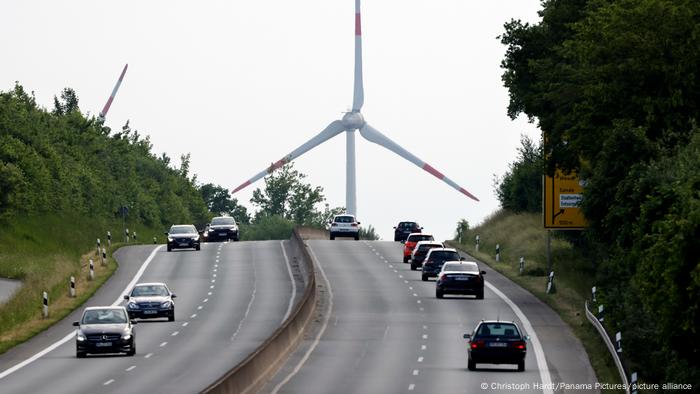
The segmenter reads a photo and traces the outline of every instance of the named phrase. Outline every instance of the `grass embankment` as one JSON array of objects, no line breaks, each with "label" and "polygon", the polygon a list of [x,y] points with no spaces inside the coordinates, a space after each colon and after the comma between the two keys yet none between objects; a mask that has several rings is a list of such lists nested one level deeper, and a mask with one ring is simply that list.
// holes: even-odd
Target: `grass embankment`
[{"label": "grass embankment", "polygon": [[[0,228],[0,277],[22,280],[22,286],[7,303],[0,305],[0,354],[43,331],[81,305],[110,277],[117,267],[111,252],[123,244],[115,241],[124,239],[121,220],[101,221],[72,217],[46,216],[26,218],[14,218],[6,221]],[[152,242],[154,235],[163,243],[162,232],[139,226],[129,225],[130,231],[136,230],[139,240]],[[100,237],[103,247],[107,248],[107,230],[112,232],[112,247],[107,250],[107,263],[104,267],[96,251],[96,239]],[[43,319],[42,314],[42,294],[45,290],[49,296],[49,318]],[[76,279],[76,298],[69,297],[69,285],[71,275]],[[94,260],[95,277],[93,281],[88,280],[90,258]]]},{"label": "grass embankment", "polygon": [[[498,211],[478,226],[469,230],[463,235],[461,244],[453,241],[449,243],[471,254],[506,276],[551,306],[571,328],[582,343],[586,350],[599,382],[604,383],[621,383],[617,370],[607,348],[597,332],[586,318],[584,310],[584,301],[590,297],[591,286],[595,286],[595,273],[592,262],[578,255],[569,242],[557,237],[554,231],[551,241],[551,254],[556,292],[552,294],[546,294],[547,277],[546,244],[547,233],[543,228],[541,214],[515,214],[504,211]],[[524,272],[522,276],[519,272],[519,260],[521,256],[525,259]],[[496,244],[500,244],[500,263],[495,261]],[[480,240],[479,252],[476,252],[475,237],[478,233]]]}]

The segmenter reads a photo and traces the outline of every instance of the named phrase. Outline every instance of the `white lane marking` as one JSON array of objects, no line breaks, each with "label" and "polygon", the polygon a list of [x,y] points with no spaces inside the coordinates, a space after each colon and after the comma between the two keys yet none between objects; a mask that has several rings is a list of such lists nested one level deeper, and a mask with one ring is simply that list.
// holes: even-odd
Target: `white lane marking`
[{"label": "white lane marking", "polygon": [[422,363],[424,359],[425,358],[421,356],[421,358],[420,356],[417,360],[418,363]]},{"label": "white lane marking", "polygon": [[203,300],[203,304],[204,303],[208,302],[208,298],[206,298]]},{"label": "white lane marking", "polygon": [[210,289],[214,289],[215,287],[215,285],[211,285],[210,288]]},{"label": "white lane marking", "polygon": [[214,267],[213,272],[217,272],[218,270],[219,269],[215,268]]},{"label": "white lane marking", "polygon": [[520,308],[503,293],[488,281],[485,282],[487,287],[502,299],[514,312],[523,325],[530,338],[533,346],[542,384],[543,384],[542,392],[545,394],[553,394],[552,383],[550,374],[541,344],[535,331],[530,322]]},{"label": "white lane marking", "polygon": [[403,275],[399,275],[399,278],[403,278]]},{"label": "white lane marking", "polygon": [[170,335],[173,336],[177,336],[179,333],[179,331],[175,331]]},{"label": "white lane marking", "polygon": [[426,330],[427,330],[428,327],[425,325],[423,325],[423,329]]},{"label": "white lane marking", "polygon": [[283,318],[282,317],[282,322],[286,321],[291,313],[295,298],[296,298],[296,291],[297,293],[296,283],[294,279],[290,263],[287,255],[285,250],[283,241],[280,241],[280,244],[286,264],[291,283],[292,287],[292,295],[290,298],[287,310]]},{"label": "white lane marking", "polygon": [[[72,339],[75,335],[75,331],[72,332],[25,360],[17,364],[12,367],[0,372],[0,379],[1,379],[13,373],[40,358]],[[121,294],[127,294],[141,277],[157,253],[164,245],[160,245],[153,250],[124,290],[120,293],[120,295],[112,304],[113,307],[119,304],[123,301],[123,296]]]},{"label": "white lane marking", "polygon": [[388,265],[390,266],[388,267],[393,268],[393,265],[391,264]]},{"label": "white lane marking", "polygon": [[413,391],[415,388],[415,384],[410,384],[408,387],[408,389],[409,391]]},{"label": "white lane marking", "polygon": [[133,365],[124,370],[128,372],[136,368],[136,367],[137,366]]},{"label": "white lane marking", "polygon": [[415,297],[419,296],[415,293],[413,293],[413,296]]},{"label": "white lane marking", "polygon": [[427,345],[421,345],[421,350],[426,350],[427,349]]},{"label": "white lane marking", "polygon": [[244,322],[249,314],[255,299],[257,290],[257,276],[255,268],[255,264],[254,263],[253,276],[253,289],[250,300],[247,306],[245,313],[241,319],[235,331],[230,338],[230,341],[233,341],[242,328]]},{"label": "white lane marking", "polygon": [[193,319],[194,318],[198,315],[196,314],[197,313],[193,314],[189,317]]},{"label": "white lane marking", "polygon": [[189,323],[190,322],[184,322],[182,325],[182,327],[186,327]]},{"label": "white lane marking", "polygon": [[211,296],[212,294],[212,292],[208,292],[208,295]]},{"label": "white lane marking", "polygon": [[396,274],[398,271],[394,269],[395,270],[393,270]]},{"label": "white lane marking", "polygon": [[309,248],[310,255],[314,261],[315,265],[319,270],[326,286],[328,297],[328,309],[321,328],[317,334],[313,342],[305,354],[293,370],[279,383],[275,386],[271,392],[271,394],[277,394],[280,389],[299,372],[312,353],[319,344],[320,340],[328,326],[329,321],[333,311],[333,290],[323,268],[319,262],[317,257],[314,252],[313,249]]},{"label": "white lane marking", "polygon": [[413,376],[417,376],[419,374],[419,370],[415,369],[417,370],[413,370],[412,374]]},{"label": "white lane marking", "polygon": [[148,359],[149,358],[153,356],[153,353],[149,353],[145,355],[144,358]]},{"label": "white lane marking", "polygon": [[217,276],[217,274],[215,273],[211,275],[213,276],[212,277],[216,278]]},{"label": "white lane marking", "polygon": [[404,280],[404,284],[405,282],[406,284],[409,283],[408,280]]},{"label": "white lane marking", "polygon": [[158,346],[162,347],[166,346],[168,342],[163,342]]},{"label": "white lane marking", "polygon": [[211,282],[211,283],[215,283],[216,279],[212,279]]},{"label": "white lane marking", "polygon": [[424,308],[422,307],[419,308],[420,311],[424,311]]},{"label": "white lane marking", "polygon": [[218,268],[218,264],[215,264],[214,267],[217,268]]},{"label": "white lane marking", "polygon": [[203,307],[201,305],[197,307],[197,310],[202,310]]},{"label": "white lane marking", "polygon": [[408,289],[413,290],[413,287],[411,286],[408,287],[410,288]]},{"label": "white lane marking", "polygon": [[109,385],[115,381],[114,379],[111,379],[107,381],[102,384],[106,386]]},{"label": "white lane marking", "polygon": [[423,334],[422,337],[422,339],[427,339],[428,338],[428,334]]},{"label": "white lane marking", "polygon": [[419,304],[421,303],[421,300],[419,300],[415,301]]}]

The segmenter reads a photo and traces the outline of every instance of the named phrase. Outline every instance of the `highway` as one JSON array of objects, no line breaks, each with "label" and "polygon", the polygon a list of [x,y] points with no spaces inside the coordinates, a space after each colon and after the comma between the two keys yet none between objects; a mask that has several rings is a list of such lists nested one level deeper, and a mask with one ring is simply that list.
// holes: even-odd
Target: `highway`
[{"label": "highway", "polygon": [[203,244],[201,251],[179,250],[168,253],[163,246],[153,253],[155,246],[133,246],[120,249],[116,256],[121,265],[114,276],[88,301],[86,306],[110,305],[121,297],[126,286],[138,272],[143,263],[153,256],[138,282],[164,281],[176,295],[176,319],[173,323],[163,319],[140,321],[136,328],[136,355],[132,357],[120,356],[90,356],[85,359],[75,359],[75,342],[72,338],[34,361],[8,374],[8,369],[29,358],[74,331],[71,322],[80,319],[81,308],[42,334],[0,356],[0,390],[3,394],[16,393],[136,393],[141,392],[164,393],[197,393],[244,358],[271,334],[289,313],[293,302],[304,289],[292,285],[288,260],[281,241],[214,243]]},{"label": "highway", "polygon": [[[314,336],[310,335],[263,391],[277,393],[449,393],[506,392],[550,393],[552,386],[537,386],[547,379],[553,383],[595,383],[596,379],[582,346],[556,314],[530,294],[484,265],[488,284],[483,301],[469,297],[451,297],[441,300],[435,298],[434,281],[421,282],[420,271],[410,271],[409,264],[402,264],[400,244],[393,242],[317,241],[308,241],[320,268],[325,297],[323,318],[318,321]],[[472,330],[480,319],[516,320],[520,327],[540,342],[541,362],[537,360],[534,339],[528,344],[525,372],[517,372],[514,365],[479,365],[476,372],[467,371],[467,343],[461,335]],[[527,319],[527,324],[518,318],[508,302],[513,303]],[[496,291],[509,299],[507,303]]]}]

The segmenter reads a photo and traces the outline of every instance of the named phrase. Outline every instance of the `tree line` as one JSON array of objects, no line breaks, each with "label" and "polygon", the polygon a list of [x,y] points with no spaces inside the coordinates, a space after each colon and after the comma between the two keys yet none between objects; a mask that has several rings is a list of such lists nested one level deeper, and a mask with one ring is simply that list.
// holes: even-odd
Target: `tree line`
[{"label": "tree line", "polygon": [[700,135],[697,122],[700,116],[700,3],[696,0],[552,0],[543,2],[540,23],[530,24],[515,20],[508,22],[500,39],[506,47],[503,80],[511,95],[507,113],[514,118],[523,113],[537,123],[546,137],[539,145],[524,140],[519,157],[503,178],[496,180],[496,191],[502,206],[515,210],[540,211],[542,169],[551,176],[556,168],[577,172],[586,182],[582,209],[591,227],[581,234],[596,268],[598,289],[602,289],[609,328],[624,331],[625,357],[632,370],[643,371],[646,381],[700,384],[700,199]]}]

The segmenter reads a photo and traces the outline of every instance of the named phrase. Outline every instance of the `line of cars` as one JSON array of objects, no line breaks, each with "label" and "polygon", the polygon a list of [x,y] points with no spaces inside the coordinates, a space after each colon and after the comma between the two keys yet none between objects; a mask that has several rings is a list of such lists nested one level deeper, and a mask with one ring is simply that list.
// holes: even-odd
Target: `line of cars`
[{"label": "line of cars", "polygon": [[79,321],[73,322],[73,326],[77,327],[76,338],[76,358],[83,358],[90,354],[126,353],[127,356],[134,356],[136,352],[136,335],[134,326],[138,323],[135,319],[143,319],[165,317],[169,321],[175,321],[175,306],[174,299],[176,295],[170,291],[166,284],[158,282],[138,283],[123,297],[127,302],[127,306],[98,306],[85,308]]},{"label": "line of cars", "polygon": [[240,230],[234,218],[227,216],[219,216],[212,219],[205,227],[203,231],[198,231],[194,225],[188,224],[173,225],[165,234],[167,237],[167,251],[169,252],[175,249],[194,249],[198,251],[201,249],[201,243],[204,242],[229,241],[227,240],[239,241],[240,237]]},{"label": "line of cars", "polygon": [[[403,263],[410,263],[412,272],[421,269],[421,281],[426,281],[435,276],[435,297],[441,299],[448,294],[457,294],[474,295],[476,299],[484,299],[485,271],[481,270],[476,262],[468,261],[453,248],[445,248],[444,244],[435,240],[431,234],[421,232],[423,228],[417,222],[400,222],[395,228],[394,240],[403,242]],[[523,333],[514,321],[481,320],[471,333],[464,334],[464,338],[469,340],[468,355],[468,368],[471,372],[476,369],[477,363],[500,364],[517,364],[517,371],[524,371],[528,337]]]}]

